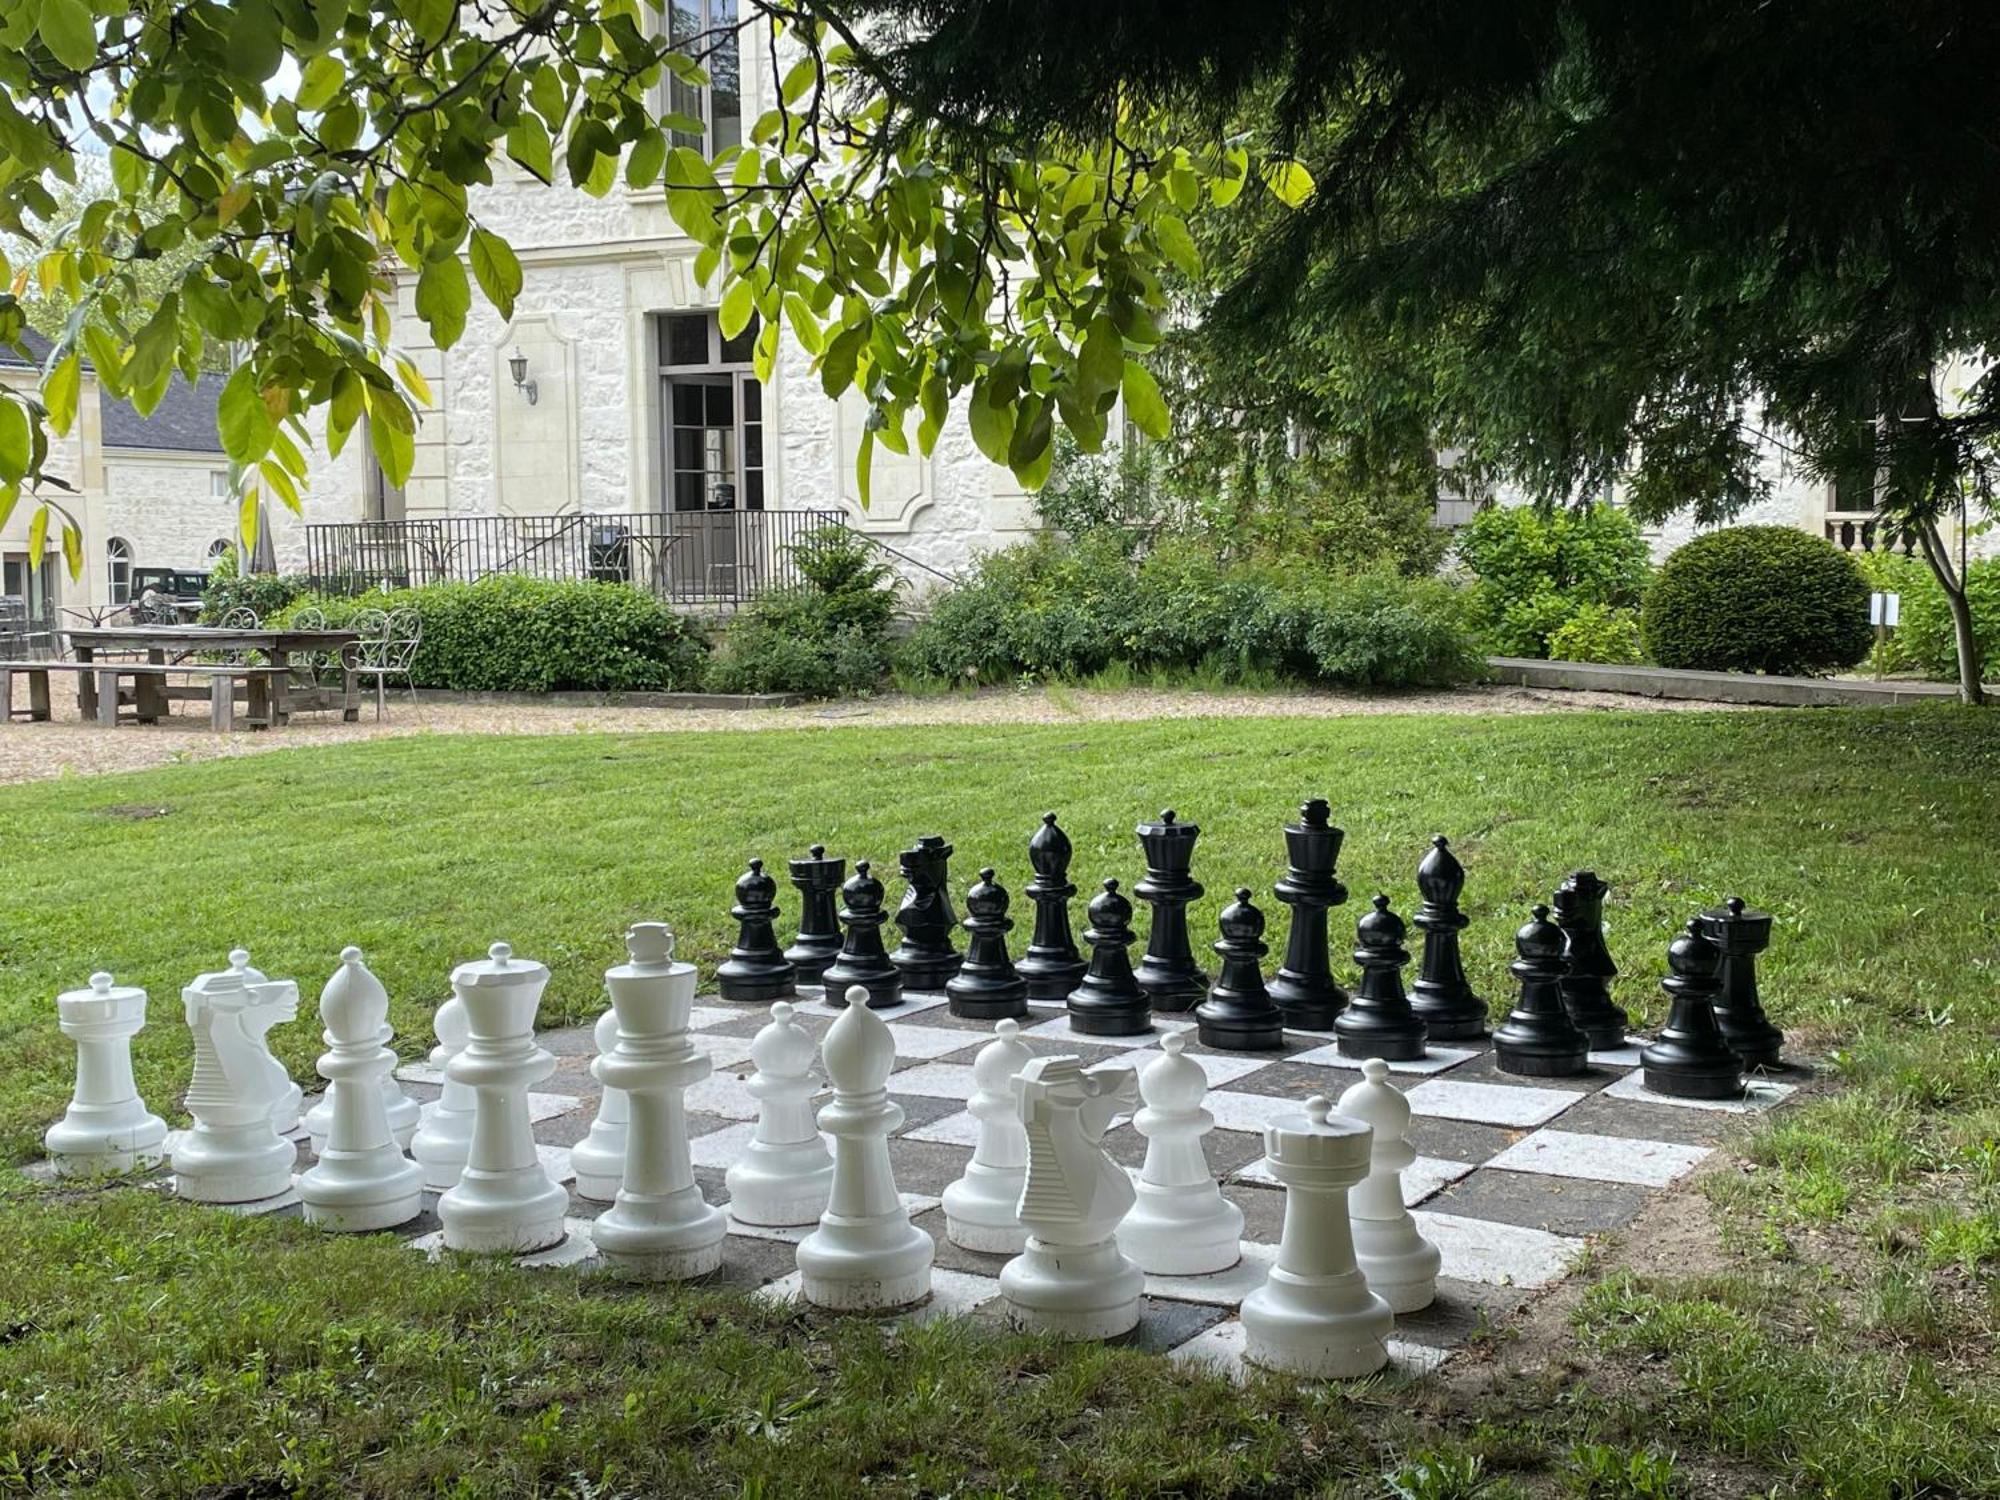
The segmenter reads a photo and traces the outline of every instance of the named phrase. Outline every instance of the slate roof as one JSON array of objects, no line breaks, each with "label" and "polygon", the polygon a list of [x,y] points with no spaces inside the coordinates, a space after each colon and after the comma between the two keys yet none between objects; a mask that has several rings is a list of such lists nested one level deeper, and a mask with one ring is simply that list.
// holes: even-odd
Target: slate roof
[{"label": "slate roof", "polygon": [[[103,446],[144,450],[221,453],[216,414],[225,375],[205,372],[192,384],[176,376],[152,414],[143,416],[128,403],[99,393],[102,438]],[[0,344],[0,366],[39,369],[51,346],[49,339],[29,329],[22,336],[27,353]]]}]

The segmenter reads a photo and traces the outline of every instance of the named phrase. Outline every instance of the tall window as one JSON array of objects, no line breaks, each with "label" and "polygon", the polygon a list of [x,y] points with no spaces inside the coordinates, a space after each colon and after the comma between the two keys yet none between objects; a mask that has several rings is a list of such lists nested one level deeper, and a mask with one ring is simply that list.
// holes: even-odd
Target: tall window
[{"label": "tall window", "polygon": [[133,550],[129,541],[113,536],[106,544],[108,603],[119,605],[130,603],[133,560]]},{"label": "tall window", "polygon": [[677,50],[699,62],[709,75],[709,86],[697,88],[667,73],[663,97],[664,110],[703,122],[702,133],[675,132],[674,141],[711,155],[742,143],[741,60],[737,28],[740,24],[738,0],[668,0],[668,38]]},{"label": "tall window", "polygon": [[210,543],[206,551],[206,561],[212,567],[220,560],[234,552],[234,544],[227,539],[218,538]]},{"label": "tall window", "polygon": [[657,319],[657,354],[661,377],[663,509],[686,511],[764,509],[762,389],[750,368],[757,328],[754,322],[734,339],[723,339],[713,313],[665,314]]}]

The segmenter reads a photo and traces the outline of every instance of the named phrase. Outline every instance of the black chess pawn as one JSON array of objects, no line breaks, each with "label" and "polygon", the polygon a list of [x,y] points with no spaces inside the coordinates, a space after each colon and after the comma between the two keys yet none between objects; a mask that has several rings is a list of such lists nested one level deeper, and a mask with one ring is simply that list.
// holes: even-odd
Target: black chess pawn
[{"label": "black chess pawn", "polygon": [[1219,914],[1220,939],[1212,949],[1222,960],[1220,971],[1204,1002],[1197,1007],[1198,1039],[1203,1045],[1223,1050],[1248,1051],[1274,1050],[1283,1047],[1285,1014],[1274,1002],[1261,975],[1260,960],[1269,950],[1262,940],[1266,918],[1252,902],[1252,891],[1246,887],[1235,890],[1234,901]]},{"label": "black chess pawn", "polygon": [[1518,956],[1509,969],[1519,982],[1519,997],[1513,1009],[1492,1036],[1497,1065],[1503,1072],[1532,1077],[1568,1077],[1587,1072],[1590,1044],[1584,1032],[1575,1024],[1565,1006],[1561,983],[1566,972],[1563,931],[1549,921],[1549,907],[1537,904],[1528,923],[1518,929],[1515,940]]},{"label": "black chess pawn", "polygon": [[1152,907],[1147,948],[1135,973],[1154,1010],[1179,1013],[1193,1008],[1206,997],[1208,979],[1193,958],[1186,916],[1188,904],[1201,897],[1204,888],[1189,875],[1194,844],[1200,832],[1197,824],[1178,822],[1174,810],[1164,810],[1157,822],[1139,824],[1136,830],[1148,868],[1133,893]]},{"label": "black chess pawn", "polygon": [[1006,934],[1015,926],[1008,916],[1009,892],[997,882],[993,868],[981,869],[978,882],[968,889],[965,900],[967,915],[961,924],[968,934],[965,956],[958,970],[945,984],[951,1015],[977,1020],[1024,1019],[1028,1014],[1026,981],[1019,976],[1007,952]]},{"label": "black chess pawn", "polygon": [[1066,999],[1072,1030],[1089,1035],[1122,1036],[1148,1033],[1152,1030],[1149,998],[1136,980],[1127,950],[1135,940],[1130,926],[1134,907],[1119,891],[1119,881],[1107,878],[1100,893],[1090,901],[1087,910],[1090,925],[1084,934],[1093,951],[1086,973]]},{"label": "black chess pawn", "polygon": [[1077,889],[1067,878],[1072,852],[1071,843],[1057,824],[1057,814],[1049,811],[1027,846],[1033,874],[1023,893],[1035,905],[1031,940],[1016,968],[1027,984],[1030,999],[1063,1002],[1082,979],[1087,967],[1080,954],[1071,931],[1068,904]]},{"label": "black chess pawn", "polygon": [[773,923],[780,910],[775,904],[776,881],[764,871],[762,860],[753,858],[735,886],[736,901],[729,914],[739,925],[739,937],[726,960],[717,967],[718,992],[723,1000],[741,1002],[768,1002],[795,994],[796,971],[777,945]]},{"label": "black chess pawn", "polygon": [[854,873],[842,886],[843,904],[837,915],[846,928],[843,948],[821,976],[827,1002],[835,1007],[844,1007],[847,987],[861,984],[868,992],[868,1008],[885,1009],[902,1003],[903,976],[885,950],[881,931],[888,917],[883,909],[885,886],[871,875],[869,862],[864,860],[855,863]]},{"label": "black chess pawn", "polygon": [[1412,957],[1403,944],[1406,933],[1405,923],[1391,909],[1387,894],[1374,896],[1371,910],[1357,922],[1357,945],[1353,957],[1362,974],[1348,1005],[1335,1020],[1334,1029],[1340,1054],[1351,1059],[1418,1060],[1426,1055],[1427,1027],[1411,1008],[1400,974]]},{"label": "black chess pawn", "polygon": [[1701,917],[1703,935],[1721,951],[1720,994],[1712,1007],[1725,1041],[1747,1068],[1780,1068],[1784,1034],[1765,1014],[1758,989],[1756,958],[1770,946],[1773,920],[1769,913],[1748,908],[1740,898],[1731,896],[1722,908],[1707,910]]},{"label": "black chess pawn", "polygon": [[895,918],[905,937],[890,956],[910,990],[940,991],[959,967],[962,958],[953,946],[952,935],[958,924],[948,892],[948,861],[954,847],[941,836],[927,835],[900,855],[900,867],[908,884]]},{"label": "black chess pawn", "polygon": [[1610,887],[1591,870],[1578,870],[1565,879],[1554,894],[1555,922],[1564,936],[1564,957],[1568,966],[1560,988],[1569,1015],[1595,1050],[1610,1050],[1624,1046],[1628,1014],[1610,999],[1610,982],[1619,973],[1604,940],[1603,906]]},{"label": "black chess pawn", "polygon": [[1425,1021],[1431,1040],[1475,1039],[1485,1035],[1488,1007],[1470,985],[1461,959],[1459,935],[1470,922],[1458,905],[1466,875],[1443,835],[1437,835],[1417,868],[1416,876],[1421,902],[1412,922],[1424,934],[1419,974],[1411,989],[1411,1007]]},{"label": "black chess pawn", "polygon": [[1300,808],[1300,821],[1285,828],[1289,868],[1273,889],[1275,897],[1291,909],[1284,962],[1269,982],[1268,992],[1284,1013],[1286,1024],[1297,1029],[1327,1031],[1348,1001],[1347,993],[1331,976],[1328,941],[1328,909],[1346,902],[1347,890],[1334,874],[1345,831],[1330,825],[1328,803],[1314,798]]},{"label": "black chess pawn", "polygon": [[1656,1039],[1641,1052],[1644,1087],[1655,1093],[1679,1098],[1718,1099],[1738,1097],[1745,1091],[1741,1062],[1726,1042],[1713,1010],[1721,988],[1722,951],[1703,934],[1700,919],[1692,919],[1668,947],[1669,976],[1660,983],[1671,1000],[1668,1020]]},{"label": "black chess pawn", "polygon": [[845,874],[845,860],[826,858],[824,845],[814,844],[807,858],[788,861],[790,881],[801,893],[800,917],[796,941],[784,951],[785,958],[793,964],[799,984],[816,984],[841,950],[842,940],[836,913],[837,899]]}]

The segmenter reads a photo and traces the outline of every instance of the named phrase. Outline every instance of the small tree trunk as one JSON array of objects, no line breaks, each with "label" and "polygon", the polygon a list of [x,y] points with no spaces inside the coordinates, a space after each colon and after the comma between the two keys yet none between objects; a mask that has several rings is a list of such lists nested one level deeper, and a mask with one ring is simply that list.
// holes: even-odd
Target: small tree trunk
[{"label": "small tree trunk", "polygon": [[1961,702],[1973,706],[1983,705],[1985,699],[1982,682],[1983,664],[1964,582],[1953,569],[1942,538],[1931,524],[1919,528],[1919,539],[1925,560],[1944,594],[1953,622]]}]

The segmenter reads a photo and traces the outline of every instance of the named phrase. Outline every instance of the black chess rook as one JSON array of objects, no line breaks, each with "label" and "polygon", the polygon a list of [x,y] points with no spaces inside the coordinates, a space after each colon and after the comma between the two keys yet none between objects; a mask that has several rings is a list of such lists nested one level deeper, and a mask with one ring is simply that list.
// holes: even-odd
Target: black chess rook
[{"label": "black chess rook", "polygon": [[814,844],[805,858],[788,861],[790,881],[801,894],[800,919],[795,942],[784,950],[784,957],[793,964],[799,984],[818,984],[824,971],[841,951],[842,939],[837,917],[838,896],[846,873],[845,860],[826,858],[824,845]]},{"label": "black chess rook", "polygon": [[1721,950],[1720,993],[1714,1004],[1716,1019],[1726,1042],[1747,1069],[1781,1069],[1784,1033],[1768,1019],[1761,1002],[1756,969],[1757,958],[1770,946],[1773,920],[1769,913],[1748,908],[1743,899],[1732,896],[1720,907],[1701,914],[1702,933]]}]

